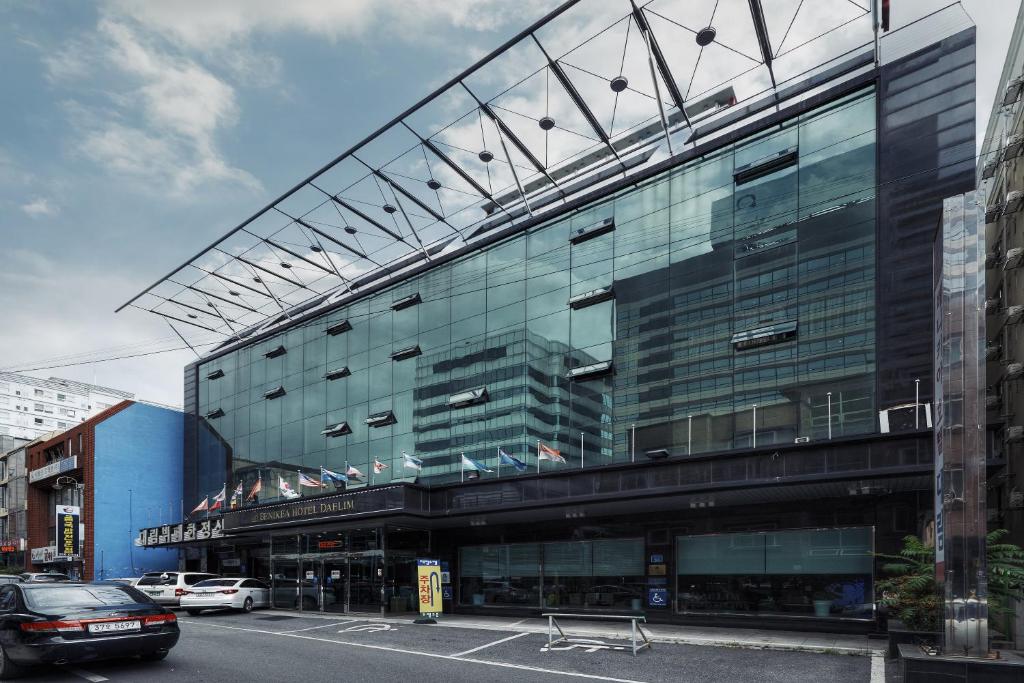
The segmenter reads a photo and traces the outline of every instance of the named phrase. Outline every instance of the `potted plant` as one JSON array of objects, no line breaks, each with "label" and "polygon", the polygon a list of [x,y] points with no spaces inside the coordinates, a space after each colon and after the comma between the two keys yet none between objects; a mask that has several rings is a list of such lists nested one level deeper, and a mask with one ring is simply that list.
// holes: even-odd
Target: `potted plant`
[{"label": "potted plant", "polygon": [[890,615],[888,626],[889,640],[889,657],[897,657],[899,644],[928,643],[932,644],[938,641],[941,603],[937,590],[934,573],[934,549],[911,534],[903,538],[904,544],[898,555],[877,555],[887,561],[880,568],[888,577],[876,582],[877,604]]},{"label": "potted plant", "polygon": [[836,596],[832,592],[825,590],[815,590],[813,596],[813,603],[814,613],[816,617],[829,617],[833,602]]}]

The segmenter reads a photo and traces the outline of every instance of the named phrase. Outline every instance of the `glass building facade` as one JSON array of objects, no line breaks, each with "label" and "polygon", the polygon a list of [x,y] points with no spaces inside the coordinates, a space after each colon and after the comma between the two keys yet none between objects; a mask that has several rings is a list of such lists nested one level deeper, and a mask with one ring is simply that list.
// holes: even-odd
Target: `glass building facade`
[{"label": "glass building facade", "polygon": [[[896,61],[737,126],[718,143],[706,143],[634,181],[611,183],[548,220],[527,221],[388,281],[233,341],[186,368],[185,505],[226,490],[222,526],[181,531],[239,559],[222,566],[219,552],[184,559],[189,568],[240,572],[272,580],[278,605],[327,611],[411,609],[414,558],[437,557],[446,568],[446,611],[646,610],[652,618],[716,621],[751,617],[866,625],[874,619],[875,552],[894,552],[902,537],[927,526],[932,483],[930,254],[943,196],[970,188],[973,181],[973,29]],[[540,460],[541,447],[560,453]],[[348,480],[323,478],[324,469]]]},{"label": "glass building facade", "polygon": [[[260,341],[200,364],[197,409],[206,421],[200,459],[230,464],[230,473],[207,469],[200,487],[214,492],[224,482],[264,483],[260,502],[274,497],[281,479],[296,489],[299,471],[319,479],[321,466],[338,473],[352,466],[368,476],[376,461],[387,466],[372,483],[413,480],[429,485],[462,479],[462,453],[495,471],[474,473],[485,478],[534,474],[538,441],[561,452],[568,467],[587,468],[635,460],[637,453],[657,450],[686,455],[866,434],[874,429],[875,173],[875,94],[870,88],[779,125],[591,206]],[[499,447],[529,467],[498,466]],[[403,466],[403,451],[424,461],[420,473]],[[460,393],[480,394],[459,404]]]}]

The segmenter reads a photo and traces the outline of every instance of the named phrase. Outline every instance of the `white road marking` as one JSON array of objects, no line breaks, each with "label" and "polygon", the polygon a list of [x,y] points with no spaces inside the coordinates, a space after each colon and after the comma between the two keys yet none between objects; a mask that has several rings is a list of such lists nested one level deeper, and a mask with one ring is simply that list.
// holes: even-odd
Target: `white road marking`
[{"label": "white road marking", "polygon": [[79,668],[68,666],[64,666],[63,669],[93,683],[101,683],[110,680],[103,676],[89,672]]},{"label": "white road marking", "polygon": [[282,631],[282,633],[296,633],[313,630],[325,628],[342,625],[356,621],[357,620],[345,620],[347,621],[336,622],[310,627],[285,631]]},{"label": "white road marking", "polygon": [[458,653],[451,655],[453,657],[460,657],[469,654],[497,645],[530,634],[527,632],[521,632],[474,648]]},{"label": "white road marking", "polygon": [[340,645],[405,654],[504,668],[516,669],[569,677],[606,681],[613,683],[644,683],[635,679],[623,679],[598,675],[548,669],[538,667],[495,661],[459,657],[372,644],[344,641],[299,634],[286,633],[257,629],[229,626],[202,621],[185,619],[181,621],[209,627],[258,633],[267,635],[301,639]]},{"label": "white road marking", "polygon": [[378,632],[383,631],[396,630],[396,627],[393,627],[387,624],[379,623],[369,623],[367,624],[361,624],[349,627],[338,632],[338,633],[349,632]]},{"label": "white road marking", "polygon": [[872,654],[871,661],[870,683],[885,683],[885,661],[884,656],[880,653]]}]

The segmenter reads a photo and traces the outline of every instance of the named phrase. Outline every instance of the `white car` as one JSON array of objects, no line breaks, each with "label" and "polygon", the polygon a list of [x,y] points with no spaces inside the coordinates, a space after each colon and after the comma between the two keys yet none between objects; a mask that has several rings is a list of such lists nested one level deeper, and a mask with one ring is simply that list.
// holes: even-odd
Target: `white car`
[{"label": "white car", "polygon": [[197,615],[204,609],[235,609],[249,612],[256,607],[269,607],[270,586],[258,580],[249,578],[217,578],[202,581],[189,588],[180,599],[180,606],[193,616]]},{"label": "white car", "polygon": [[192,586],[204,580],[218,578],[216,574],[193,572],[182,572],[171,571],[167,572],[150,572],[143,575],[136,584],[136,588],[152,599],[156,603],[163,605],[178,606],[181,597]]}]

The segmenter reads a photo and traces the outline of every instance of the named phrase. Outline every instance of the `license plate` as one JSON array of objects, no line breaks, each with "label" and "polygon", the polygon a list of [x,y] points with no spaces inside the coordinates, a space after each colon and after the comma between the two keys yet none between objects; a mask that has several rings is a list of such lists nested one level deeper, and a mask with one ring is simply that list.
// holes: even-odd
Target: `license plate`
[{"label": "license plate", "polygon": [[91,633],[103,633],[116,632],[137,631],[141,629],[141,622],[138,620],[131,620],[129,621],[105,622],[88,624],[88,631]]}]

